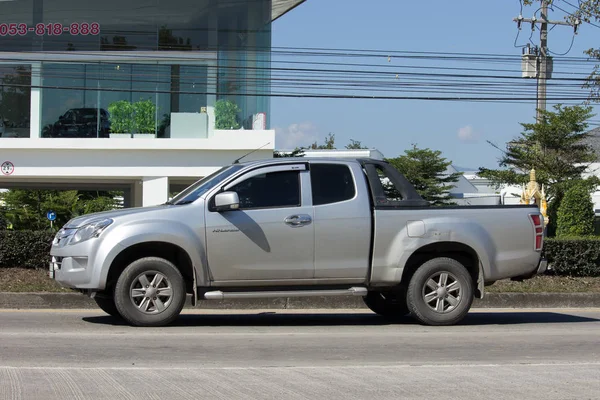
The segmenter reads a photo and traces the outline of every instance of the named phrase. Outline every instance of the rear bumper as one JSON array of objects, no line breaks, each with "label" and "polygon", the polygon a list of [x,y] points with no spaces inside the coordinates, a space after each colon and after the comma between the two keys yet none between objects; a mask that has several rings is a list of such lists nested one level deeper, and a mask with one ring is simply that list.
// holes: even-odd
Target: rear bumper
[{"label": "rear bumper", "polygon": [[544,258],[545,259],[541,259],[537,269],[536,274],[542,274],[546,272],[548,268],[548,264],[546,259]]},{"label": "rear bumper", "polygon": [[535,269],[529,273],[514,277],[511,278],[512,281],[521,281],[532,278],[536,275],[538,275],[542,274],[546,272],[548,268],[548,264],[546,259],[544,258],[540,258],[539,262]]}]

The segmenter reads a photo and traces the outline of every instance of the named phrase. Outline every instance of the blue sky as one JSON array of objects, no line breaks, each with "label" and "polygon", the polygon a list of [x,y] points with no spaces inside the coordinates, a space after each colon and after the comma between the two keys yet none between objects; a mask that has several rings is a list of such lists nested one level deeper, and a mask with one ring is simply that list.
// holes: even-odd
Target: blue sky
[{"label": "blue sky", "polygon": [[[338,148],[342,147],[352,139],[359,140],[365,145],[379,149],[387,157],[396,157],[413,144],[442,151],[444,156],[458,166],[476,169],[481,166],[495,167],[500,153],[486,142],[487,139],[502,145],[521,132],[520,122],[534,122],[536,104],[511,104],[398,100],[322,99],[273,98],[271,105],[271,126],[277,131],[276,148],[307,145],[315,140],[322,142],[328,133],[335,133]],[[513,47],[518,28],[512,19],[520,14],[519,0],[408,1],[404,0],[308,0],[273,24],[273,47],[304,47],[446,52],[483,53],[521,55],[521,49]],[[585,49],[599,45],[600,29],[584,23],[567,57],[582,57]],[[549,33],[549,49],[557,53],[564,53],[569,47],[573,36],[571,27],[559,26]],[[521,32],[517,44],[526,44],[531,30],[526,25]],[[556,9],[549,17],[561,21],[565,14]],[[530,17],[536,8],[526,7],[523,12],[524,17]],[[567,11],[574,10],[560,0],[555,3]],[[518,71],[521,66],[516,61],[514,66],[503,66]],[[538,43],[539,34],[536,30],[533,42]],[[595,110],[600,120],[600,106],[594,106]]]}]

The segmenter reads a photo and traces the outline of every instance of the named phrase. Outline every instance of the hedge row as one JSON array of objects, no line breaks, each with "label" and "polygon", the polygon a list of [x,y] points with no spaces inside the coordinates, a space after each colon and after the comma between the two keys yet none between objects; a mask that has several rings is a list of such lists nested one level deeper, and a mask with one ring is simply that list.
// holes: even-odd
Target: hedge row
[{"label": "hedge row", "polygon": [[544,254],[547,259],[553,274],[562,276],[585,277],[600,277],[600,238],[594,237],[586,237],[588,238],[556,239],[546,239],[544,246]]},{"label": "hedge row", "polygon": [[4,231],[0,231],[0,268],[22,267],[27,268],[48,268],[48,264],[50,260],[50,250],[52,241],[54,236],[54,232],[44,231],[15,231],[8,230]]},{"label": "hedge row", "polygon": [[[544,247],[544,254],[550,265],[553,274],[564,276],[579,276],[596,277],[600,276],[600,238],[575,238],[573,239],[546,239]],[[29,268],[47,268],[50,257],[49,253],[54,234],[47,231],[0,231],[0,268],[20,267]]]}]

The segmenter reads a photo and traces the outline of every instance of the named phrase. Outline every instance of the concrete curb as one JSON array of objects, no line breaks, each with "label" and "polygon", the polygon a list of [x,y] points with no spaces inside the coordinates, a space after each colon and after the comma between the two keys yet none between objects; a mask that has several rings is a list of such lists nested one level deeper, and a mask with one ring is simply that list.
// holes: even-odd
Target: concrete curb
[{"label": "concrete curb", "polygon": [[[600,307],[600,293],[490,293],[482,300],[476,299],[473,304],[473,308],[595,308]],[[305,297],[303,298],[247,299],[220,301],[200,301],[197,308],[204,309],[240,310],[267,309],[366,309],[361,297]],[[0,309],[96,309],[97,306],[93,300],[81,294],[73,293],[14,293],[0,292]],[[185,308],[191,308],[190,297],[188,297]]]}]

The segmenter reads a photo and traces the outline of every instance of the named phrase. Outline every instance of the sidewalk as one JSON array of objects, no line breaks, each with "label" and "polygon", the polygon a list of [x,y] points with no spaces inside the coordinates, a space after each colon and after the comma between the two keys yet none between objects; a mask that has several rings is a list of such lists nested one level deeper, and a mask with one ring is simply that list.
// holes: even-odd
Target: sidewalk
[{"label": "sidewalk", "polygon": [[[483,300],[476,299],[473,304],[473,308],[595,308],[600,307],[600,293],[488,293]],[[248,299],[221,301],[199,301],[197,308],[204,309],[241,309],[363,309],[367,308],[360,297],[305,297],[303,298]],[[93,300],[81,294],[65,293],[14,293],[0,292],[0,309],[75,309],[98,308]],[[191,307],[189,295],[186,308]]]}]

